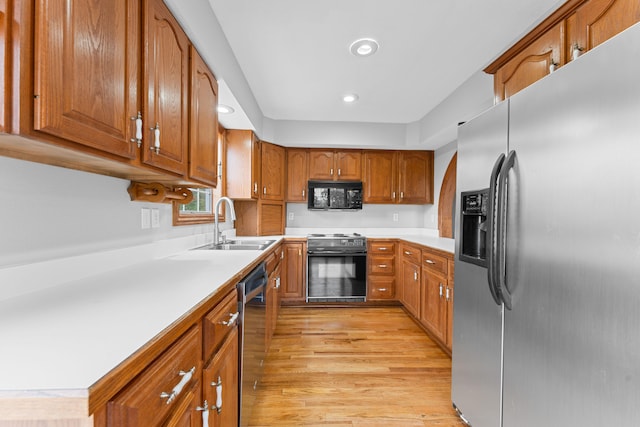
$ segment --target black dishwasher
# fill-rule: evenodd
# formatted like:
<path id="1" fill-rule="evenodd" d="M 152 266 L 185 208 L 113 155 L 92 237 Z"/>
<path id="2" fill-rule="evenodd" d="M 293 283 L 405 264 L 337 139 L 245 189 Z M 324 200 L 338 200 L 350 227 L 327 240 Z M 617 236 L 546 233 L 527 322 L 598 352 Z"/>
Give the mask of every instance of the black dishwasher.
<path id="1" fill-rule="evenodd" d="M 240 375 L 239 382 L 240 386 L 239 403 L 239 425 L 244 427 L 248 425 L 256 397 L 257 386 L 261 378 L 266 350 L 265 343 L 266 310 L 265 299 L 265 289 L 268 279 L 265 263 L 263 262 L 244 278 L 237 286 L 240 301 L 239 306 L 241 314 L 239 320 L 240 335 L 241 337 L 239 357 Z"/>

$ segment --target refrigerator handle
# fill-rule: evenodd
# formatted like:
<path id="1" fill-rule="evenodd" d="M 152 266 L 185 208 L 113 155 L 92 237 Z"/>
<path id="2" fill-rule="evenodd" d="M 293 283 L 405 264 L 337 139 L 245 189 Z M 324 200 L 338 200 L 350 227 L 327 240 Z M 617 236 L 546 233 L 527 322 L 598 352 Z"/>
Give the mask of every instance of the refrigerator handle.
<path id="1" fill-rule="evenodd" d="M 512 296 L 507 286 L 506 271 L 506 248 L 507 226 L 508 179 L 510 170 L 514 167 L 516 159 L 516 152 L 512 150 L 509 153 L 500 172 L 498 179 L 498 194 L 497 233 L 497 263 L 498 293 L 501 297 L 507 309 L 512 310 Z"/>
<path id="2" fill-rule="evenodd" d="M 486 249 L 487 251 L 488 283 L 491 294 L 496 304 L 501 305 L 501 299 L 498 292 L 497 273 L 497 249 L 496 245 L 497 239 L 497 196 L 498 176 L 504 162 L 505 154 L 500 154 L 494 165 L 493 169 L 491 173 L 489 191 L 489 197 L 487 209 L 487 220 L 488 224 L 487 231 L 487 240 Z"/>

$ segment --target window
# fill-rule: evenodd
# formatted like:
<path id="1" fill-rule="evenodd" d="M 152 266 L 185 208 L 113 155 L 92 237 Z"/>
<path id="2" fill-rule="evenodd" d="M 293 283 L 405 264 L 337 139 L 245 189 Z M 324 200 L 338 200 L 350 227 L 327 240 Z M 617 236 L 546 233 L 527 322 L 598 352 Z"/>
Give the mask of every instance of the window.
<path id="1" fill-rule="evenodd" d="M 191 188 L 193 195 L 193 200 L 187 204 L 183 204 L 173 203 L 173 221 L 174 225 L 182 225 L 202 223 L 212 222 L 214 220 L 213 205 L 213 192 L 211 188 Z"/>

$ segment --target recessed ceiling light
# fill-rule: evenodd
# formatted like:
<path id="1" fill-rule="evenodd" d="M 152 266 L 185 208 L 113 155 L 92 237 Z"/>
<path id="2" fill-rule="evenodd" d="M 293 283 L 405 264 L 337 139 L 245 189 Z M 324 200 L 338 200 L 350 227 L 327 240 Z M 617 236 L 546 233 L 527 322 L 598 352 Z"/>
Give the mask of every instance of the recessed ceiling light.
<path id="1" fill-rule="evenodd" d="M 352 103 L 356 102 L 359 98 L 357 94 L 348 94 L 343 96 L 343 101 L 346 103 Z"/>
<path id="2" fill-rule="evenodd" d="M 374 39 L 367 38 L 363 38 L 355 41 L 350 46 L 350 51 L 353 55 L 361 57 L 373 55 L 378 49 L 379 45 Z"/>
<path id="3" fill-rule="evenodd" d="M 221 104 L 220 103 L 217 107 L 217 109 L 218 113 L 223 114 L 230 114 L 234 112 L 235 110 L 231 107 L 227 105 Z"/>

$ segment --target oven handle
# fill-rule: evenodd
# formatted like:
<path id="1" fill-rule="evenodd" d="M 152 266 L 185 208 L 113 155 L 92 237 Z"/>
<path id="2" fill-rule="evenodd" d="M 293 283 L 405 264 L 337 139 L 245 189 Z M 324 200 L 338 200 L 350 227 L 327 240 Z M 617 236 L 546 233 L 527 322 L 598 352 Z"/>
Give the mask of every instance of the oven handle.
<path id="1" fill-rule="evenodd" d="M 335 251 L 307 251 L 308 255 L 312 256 L 339 255 L 359 255 L 364 256 L 368 253 L 366 252 L 355 252 Z"/>

